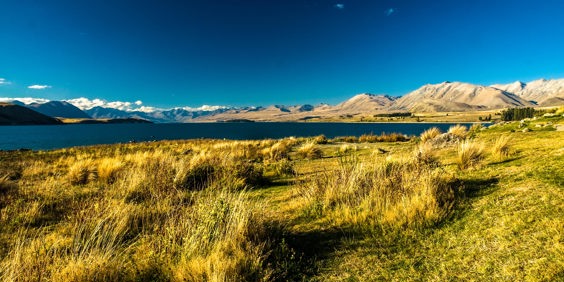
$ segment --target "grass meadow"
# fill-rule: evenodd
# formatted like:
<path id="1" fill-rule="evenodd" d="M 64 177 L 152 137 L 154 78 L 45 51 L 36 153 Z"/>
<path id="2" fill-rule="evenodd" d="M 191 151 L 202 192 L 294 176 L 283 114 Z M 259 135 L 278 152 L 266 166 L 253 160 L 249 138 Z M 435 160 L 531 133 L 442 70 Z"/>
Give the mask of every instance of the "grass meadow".
<path id="1" fill-rule="evenodd" d="M 510 123 L 489 128 L 456 126 L 444 133 L 432 128 L 418 137 L 408 137 L 398 134 L 328 139 L 324 137 L 250 141 L 204 140 L 167 141 L 80 147 L 49 151 L 20 151 L 0 152 L 0 280 L 5 281 L 500 281 L 563 281 L 564 274 L 564 133 L 554 130 L 553 124 L 564 122 L 561 118 Z"/>

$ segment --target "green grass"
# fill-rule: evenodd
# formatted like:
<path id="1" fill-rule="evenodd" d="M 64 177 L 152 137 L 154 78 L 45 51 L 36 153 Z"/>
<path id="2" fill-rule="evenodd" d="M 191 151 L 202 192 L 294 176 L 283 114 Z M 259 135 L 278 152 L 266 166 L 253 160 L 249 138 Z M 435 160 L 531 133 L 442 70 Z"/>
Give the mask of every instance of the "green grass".
<path id="1" fill-rule="evenodd" d="M 323 137 L 254 141 L 194 140 L 84 147 L 50 151 L 28 152 L 0 152 L 0 281 L 372 281 L 564 281 L 564 134 L 535 124 L 548 122 L 541 118 L 526 125 L 530 132 L 520 132 L 518 122 L 469 133 L 472 142 L 485 144 L 480 161 L 461 170 L 457 143 L 433 144 L 418 141 L 363 143 L 357 137 L 351 145 L 345 138 L 327 140 Z M 503 136 L 502 145 L 493 146 Z M 365 142 L 379 141 L 364 137 Z M 562 123 L 560 118 L 549 122 Z"/>

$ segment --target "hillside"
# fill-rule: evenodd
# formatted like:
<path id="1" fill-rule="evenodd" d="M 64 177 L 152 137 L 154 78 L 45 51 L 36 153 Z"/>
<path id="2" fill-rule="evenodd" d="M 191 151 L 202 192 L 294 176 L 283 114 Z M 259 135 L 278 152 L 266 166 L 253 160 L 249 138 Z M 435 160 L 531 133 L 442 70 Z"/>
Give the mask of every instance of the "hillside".
<path id="1" fill-rule="evenodd" d="M 503 85 L 503 84 L 492 85 L 491 87 L 513 93 L 521 98 L 535 103 L 541 106 L 555 106 L 564 104 L 564 79 L 554 79 L 552 80 L 540 79 L 526 83 L 518 81 L 512 83 Z"/>
<path id="2" fill-rule="evenodd" d="M 41 125 L 58 124 L 62 123 L 56 119 L 37 112 L 22 106 L 8 103 L 0 103 L 0 125 Z"/>
<path id="3" fill-rule="evenodd" d="M 516 95 L 496 88 L 465 83 L 457 82 L 445 82 L 438 84 L 428 84 L 398 99 L 391 109 L 404 110 L 415 112 L 450 111 L 460 111 L 477 110 L 496 109 L 510 107 L 514 107 L 533 106 L 534 104 Z"/>
<path id="4" fill-rule="evenodd" d="M 67 102 L 63 101 L 51 101 L 44 103 L 32 103 L 25 106 L 42 114 L 52 117 L 71 118 L 89 118 L 91 117 L 75 106 Z"/>
<path id="5" fill-rule="evenodd" d="M 374 117 L 384 117 L 391 114 L 406 113 L 436 113 L 489 111 L 515 107 L 555 106 L 564 105 L 564 79 L 540 79 L 526 83 L 518 81 L 507 84 L 497 84 L 489 86 L 479 85 L 461 82 L 446 82 L 435 84 L 427 84 L 401 97 L 396 97 L 382 94 L 378 95 L 367 93 L 358 94 L 336 105 L 323 104 L 315 105 L 306 104 L 302 105 L 282 105 L 234 107 L 218 106 L 208 106 L 199 108 L 183 107 L 175 107 L 170 109 L 144 108 L 130 108 L 126 110 L 99 106 L 87 108 L 80 104 L 72 105 L 73 100 L 66 102 L 51 101 L 43 104 L 34 103 L 26 105 L 15 100 L 13 104 L 24 105 L 50 116 L 70 118 L 119 119 L 129 118 L 142 119 L 157 123 L 212 122 L 238 120 L 287 122 L 292 121 L 350 121 L 354 120 L 363 121 L 375 121 Z M 384 122 L 389 119 L 379 119 Z"/>

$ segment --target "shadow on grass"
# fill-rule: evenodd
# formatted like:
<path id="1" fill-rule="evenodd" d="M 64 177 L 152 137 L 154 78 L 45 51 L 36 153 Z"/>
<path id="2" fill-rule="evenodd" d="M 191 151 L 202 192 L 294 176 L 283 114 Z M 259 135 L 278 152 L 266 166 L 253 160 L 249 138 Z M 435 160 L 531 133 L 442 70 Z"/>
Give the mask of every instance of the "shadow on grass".
<path id="1" fill-rule="evenodd" d="M 507 158 L 503 160 L 490 163 L 490 165 L 497 165 L 506 164 L 516 160 L 522 159 L 524 157 L 520 156 L 515 157 Z"/>
<path id="2" fill-rule="evenodd" d="M 311 281 L 315 275 L 317 275 L 322 267 L 324 262 L 326 262 L 333 256 L 334 252 L 342 246 L 344 237 L 350 236 L 350 232 L 334 228 L 330 229 L 314 230 L 303 232 L 290 232 L 283 228 L 275 227 L 269 230 L 272 242 L 272 250 L 268 258 L 267 262 L 274 271 L 273 277 L 273 281 Z"/>
<path id="3" fill-rule="evenodd" d="M 436 227 L 447 225 L 466 216 L 470 210 L 473 202 L 479 198 L 486 196 L 498 190 L 499 177 L 490 177 L 488 178 L 480 178 L 460 179 L 456 185 L 460 187 L 457 192 L 456 200 L 453 207 L 452 213 L 446 218 L 439 223 Z"/>
<path id="4" fill-rule="evenodd" d="M 490 194 L 500 188 L 496 185 L 499 183 L 499 179 L 496 177 L 492 177 L 490 178 L 486 178 L 462 179 L 461 182 L 463 188 L 462 193 L 463 198 L 472 198 L 481 197 Z"/>

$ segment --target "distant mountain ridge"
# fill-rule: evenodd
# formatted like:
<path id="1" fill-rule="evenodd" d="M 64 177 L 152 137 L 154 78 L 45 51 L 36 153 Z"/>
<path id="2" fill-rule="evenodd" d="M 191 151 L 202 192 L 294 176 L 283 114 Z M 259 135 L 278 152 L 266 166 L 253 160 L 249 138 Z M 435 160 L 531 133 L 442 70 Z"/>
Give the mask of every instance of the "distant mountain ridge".
<path id="1" fill-rule="evenodd" d="M 290 106 L 284 105 L 241 107 L 221 107 L 183 108 L 142 110 L 121 110 L 113 108 L 98 106 L 83 110 L 72 104 L 72 100 L 25 104 L 14 100 L 13 104 L 21 105 L 52 117 L 108 119 L 141 119 L 157 123 L 184 122 L 207 122 L 240 120 L 263 121 L 295 121 L 317 119 L 331 119 L 361 115 L 374 115 L 401 112 L 454 112 L 497 109 L 515 107 L 548 106 L 564 105 L 564 79 L 540 79 L 526 83 L 519 81 L 507 84 L 497 84 L 489 86 L 479 85 L 461 82 L 451 82 L 447 81 L 436 84 L 427 84 L 401 97 L 396 97 L 383 94 L 362 93 L 334 106 L 326 104 L 312 105 L 307 104 Z"/>
<path id="2" fill-rule="evenodd" d="M 494 109 L 509 107 L 514 107 L 533 106 L 534 104 L 512 93 L 492 87 L 459 82 L 447 82 L 449 81 L 438 84 L 428 84 L 400 98 L 390 109 L 403 110 L 415 112 L 434 112 L 457 111 L 479 110 Z"/>
<path id="3" fill-rule="evenodd" d="M 564 79 L 554 79 L 550 80 L 540 79 L 526 83 L 518 81 L 508 84 L 499 84 L 490 86 L 498 89 L 512 93 L 526 100 L 531 101 L 536 104 L 542 106 L 555 106 L 564 104 Z"/>
<path id="4" fill-rule="evenodd" d="M 77 107 L 65 101 L 50 101 L 45 103 L 32 103 L 24 106 L 31 109 L 43 114 L 51 117 L 72 118 L 92 118 Z"/>

